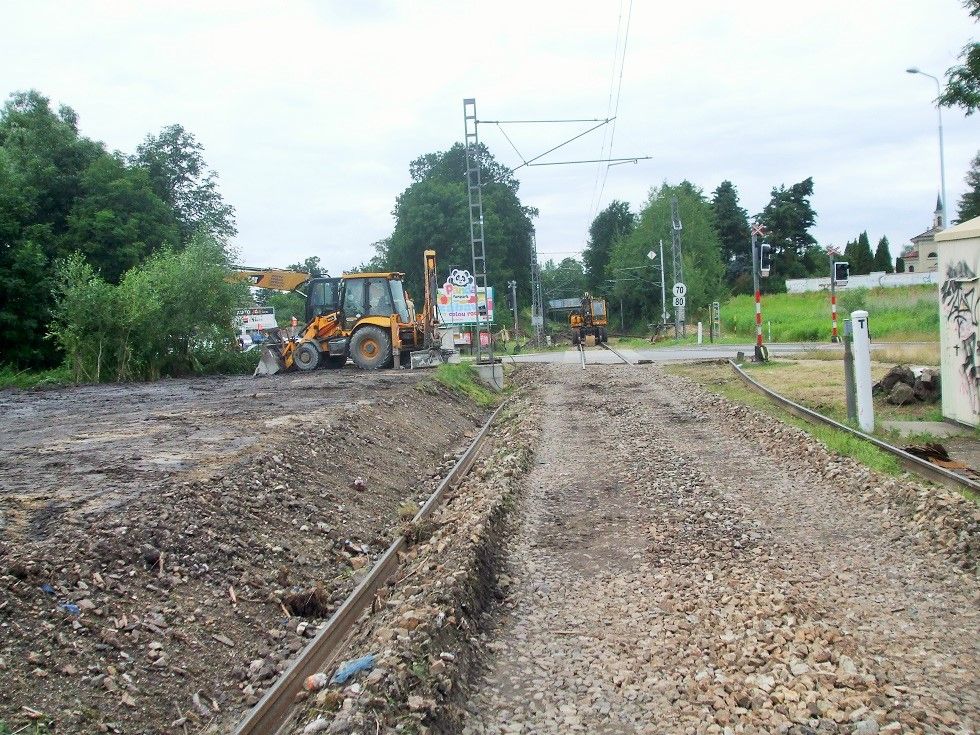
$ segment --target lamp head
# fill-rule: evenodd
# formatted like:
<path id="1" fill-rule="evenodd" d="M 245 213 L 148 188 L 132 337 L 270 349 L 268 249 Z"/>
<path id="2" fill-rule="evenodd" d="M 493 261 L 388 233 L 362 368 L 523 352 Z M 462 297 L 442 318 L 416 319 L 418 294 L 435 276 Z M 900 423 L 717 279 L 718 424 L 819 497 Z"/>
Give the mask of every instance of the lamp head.
<path id="1" fill-rule="evenodd" d="M 906 69 L 907 73 L 913 74 L 917 74 L 921 72 L 920 71 L 917 67 L 911 67 Z"/>

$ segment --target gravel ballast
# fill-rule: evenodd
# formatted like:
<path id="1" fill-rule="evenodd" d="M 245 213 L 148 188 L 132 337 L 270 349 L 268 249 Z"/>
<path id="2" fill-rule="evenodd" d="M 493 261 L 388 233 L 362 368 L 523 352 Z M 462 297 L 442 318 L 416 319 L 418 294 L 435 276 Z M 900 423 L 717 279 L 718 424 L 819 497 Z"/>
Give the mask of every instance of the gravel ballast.
<path id="1" fill-rule="evenodd" d="M 542 440 L 518 515 L 524 520 L 509 554 L 507 595 L 493 626 L 484 675 L 469 698 L 464 733 L 833 733 L 974 732 L 980 723 L 977 553 L 980 524 L 976 505 L 945 489 L 881 475 L 831 452 L 805 432 L 717 396 L 686 379 L 666 375 L 658 367 L 591 367 L 585 371 L 555 365 L 542 371 Z"/>

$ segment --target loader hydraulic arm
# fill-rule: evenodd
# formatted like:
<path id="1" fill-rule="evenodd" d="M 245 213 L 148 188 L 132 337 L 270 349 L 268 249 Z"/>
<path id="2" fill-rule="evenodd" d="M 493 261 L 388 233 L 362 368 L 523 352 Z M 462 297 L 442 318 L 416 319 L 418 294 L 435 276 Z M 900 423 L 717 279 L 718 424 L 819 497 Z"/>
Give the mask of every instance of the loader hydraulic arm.
<path id="1" fill-rule="evenodd" d="M 287 292 L 296 291 L 310 281 L 311 274 L 305 272 L 280 269 L 263 269 L 247 267 L 239 267 L 230 273 L 226 280 L 236 283 L 243 281 L 254 287 Z"/>
<path id="2" fill-rule="evenodd" d="M 436 301 L 436 293 L 438 289 L 436 266 L 436 251 L 427 249 L 424 253 L 424 298 L 423 321 L 423 345 L 427 348 L 435 345 L 438 341 L 436 331 L 438 324 L 438 315 Z"/>

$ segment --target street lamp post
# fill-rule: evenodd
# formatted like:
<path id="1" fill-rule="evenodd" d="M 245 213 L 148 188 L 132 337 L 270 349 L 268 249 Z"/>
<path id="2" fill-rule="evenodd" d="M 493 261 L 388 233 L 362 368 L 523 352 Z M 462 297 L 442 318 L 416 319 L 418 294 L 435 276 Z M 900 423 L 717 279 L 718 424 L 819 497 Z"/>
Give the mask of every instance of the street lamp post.
<path id="1" fill-rule="evenodd" d="M 942 125 L 941 106 L 938 99 L 941 95 L 941 86 L 938 78 L 932 75 L 922 71 L 916 67 L 911 67 L 906 70 L 908 74 L 918 74 L 931 78 L 936 83 L 937 91 L 936 105 L 937 109 L 939 138 L 941 185 L 942 209 L 942 224 L 943 230 L 949 226 L 947 203 L 946 184 L 944 157 L 943 124 Z"/>

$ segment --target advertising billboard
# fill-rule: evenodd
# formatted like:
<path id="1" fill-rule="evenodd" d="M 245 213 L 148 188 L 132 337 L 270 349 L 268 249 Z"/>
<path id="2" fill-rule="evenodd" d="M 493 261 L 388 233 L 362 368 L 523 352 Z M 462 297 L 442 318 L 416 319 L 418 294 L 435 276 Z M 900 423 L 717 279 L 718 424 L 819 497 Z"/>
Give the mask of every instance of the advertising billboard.
<path id="1" fill-rule="evenodd" d="M 468 325 L 476 323 L 478 310 L 481 324 L 493 323 L 494 296 L 492 287 L 476 289 L 474 277 L 467 270 L 453 269 L 443 285 L 438 291 L 436 299 L 439 322 L 445 325 Z"/>

